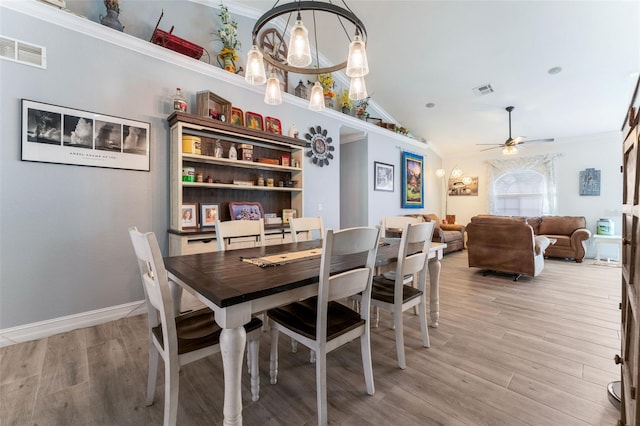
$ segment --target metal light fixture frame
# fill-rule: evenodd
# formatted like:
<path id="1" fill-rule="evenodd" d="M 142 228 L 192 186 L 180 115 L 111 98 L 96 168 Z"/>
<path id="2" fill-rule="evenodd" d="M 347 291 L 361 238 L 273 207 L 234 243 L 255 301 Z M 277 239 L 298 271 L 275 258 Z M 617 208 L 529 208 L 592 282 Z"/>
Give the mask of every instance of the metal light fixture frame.
<path id="1" fill-rule="evenodd" d="M 299 1 L 275 6 L 257 19 L 252 31 L 252 39 L 253 45 L 257 45 L 258 36 L 262 28 L 274 19 L 285 14 L 303 11 L 318 11 L 330 13 L 343 18 L 352 23 L 356 29 L 356 34 L 359 34 L 366 45 L 367 34 L 365 26 L 359 18 L 351 11 L 331 3 L 326 3 L 318 1 Z M 278 61 L 263 52 L 262 51 L 264 60 L 273 66 L 294 73 L 309 75 L 328 74 L 346 68 L 347 64 L 347 60 L 336 65 L 321 67 L 319 63 L 317 68 L 308 68 L 292 66 Z"/>

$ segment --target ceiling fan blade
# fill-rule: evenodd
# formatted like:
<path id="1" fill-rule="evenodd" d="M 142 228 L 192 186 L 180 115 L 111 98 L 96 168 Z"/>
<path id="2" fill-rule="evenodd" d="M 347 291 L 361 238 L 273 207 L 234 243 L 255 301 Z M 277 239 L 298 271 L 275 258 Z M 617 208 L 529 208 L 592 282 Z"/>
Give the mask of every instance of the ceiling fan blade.
<path id="1" fill-rule="evenodd" d="M 497 148 L 501 148 L 503 146 L 501 145 L 497 145 L 499 146 L 495 146 L 490 148 L 481 149 L 480 152 L 485 151 L 492 150 Z"/>
<path id="2" fill-rule="evenodd" d="M 504 146 L 504 144 L 488 143 L 478 143 L 475 145 L 483 145 L 490 146 L 488 145 L 500 146 Z"/>
<path id="3" fill-rule="evenodd" d="M 544 139 L 528 140 L 522 142 L 531 143 L 548 142 L 553 142 L 554 140 L 554 138 L 546 138 L 548 139 Z"/>

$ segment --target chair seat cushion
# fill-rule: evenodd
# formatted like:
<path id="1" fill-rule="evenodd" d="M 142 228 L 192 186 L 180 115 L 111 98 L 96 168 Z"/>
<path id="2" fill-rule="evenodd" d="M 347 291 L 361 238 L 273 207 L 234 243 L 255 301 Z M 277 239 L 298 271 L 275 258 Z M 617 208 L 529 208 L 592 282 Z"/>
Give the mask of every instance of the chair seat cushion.
<path id="1" fill-rule="evenodd" d="M 267 316 L 272 320 L 308 338 L 312 339 L 316 339 L 317 297 L 307 299 L 267 311 Z M 331 340 L 366 323 L 358 313 L 340 303 L 335 301 L 328 302 L 328 309 L 327 316 L 328 320 L 327 329 L 327 340 Z"/>
<path id="2" fill-rule="evenodd" d="M 394 290 L 395 282 L 387 279 L 382 276 L 376 276 L 373 280 L 372 291 L 371 298 L 377 300 L 387 303 L 392 304 L 394 303 Z M 403 285 L 403 304 L 413 299 L 422 295 L 422 291 L 407 285 Z"/>
<path id="3" fill-rule="evenodd" d="M 180 315 L 175 318 L 178 347 L 178 354 L 183 354 L 214 345 L 219 343 L 221 329 L 215 321 L 213 312 L 209 308 L 204 308 L 199 310 Z M 247 333 L 262 327 L 262 321 L 258 318 L 253 318 L 250 322 L 244 325 L 245 329 Z M 153 334 L 163 347 L 163 338 L 161 325 L 152 329 Z"/>

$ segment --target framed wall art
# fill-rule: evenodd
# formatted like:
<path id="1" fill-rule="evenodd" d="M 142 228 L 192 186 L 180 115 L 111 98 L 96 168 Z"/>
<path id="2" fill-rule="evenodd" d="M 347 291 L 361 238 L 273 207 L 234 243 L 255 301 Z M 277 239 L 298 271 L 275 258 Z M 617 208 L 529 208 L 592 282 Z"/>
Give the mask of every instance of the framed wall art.
<path id="1" fill-rule="evenodd" d="M 267 116 L 266 118 L 265 116 L 265 130 L 269 133 L 280 134 L 281 136 L 282 132 L 282 129 L 281 122 L 279 119 L 272 117 Z"/>
<path id="2" fill-rule="evenodd" d="M 149 123 L 64 107 L 22 99 L 22 147 L 21 160 L 28 161 L 145 171 L 150 171 L 150 162 Z"/>
<path id="3" fill-rule="evenodd" d="M 232 107 L 231 112 L 231 118 L 230 122 L 231 124 L 244 127 L 244 116 L 243 112 L 240 108 L 234 107 Z"/>
<path id="4" fill-rule="evenodd" d="M 464 176 L 465 177 L 450 178 L 448 184 L 448 196 L 478 196 L 478 177 L 474 177 Z"/>
<path id="5" fill-rule="evenodd" d="M 216 222 L 220 217 L 219 213 L 220 208 L 220 204 L 208 203 L 200 203 L 200 210 L 201 226 L 202 228 L 209 227 L 214 227 Z"/>
<path id="6" fill-rule="evenodd" d="M 257 202 L 230 202 L 229 207 L 230 215 L 232 220 L 258 220 L 264 217 L 264 211 L 261 203 Z"/>
<path id="7" fill-rule="evenodd" d="M 423 166 L 424 161 L 423 156 L 405 151 L 402 154 L 402 208 L 424 208 L 424 203 Z"/>
<path id="8" fill-rule="evenodd" d="M 181 223 L 182 229 L 190 229 L 197 228 L 198 224 L 197 208 L 196 204 L 186 203 L 182 205 L 181 212 Z"/>
<path id="9" fill-rule="evenodd" d="M 262 115 L 252 112 L 247 111 L 249 112 L 246 112 L 246 116 L 245 123 L 246 127 L 256 130 L 260 130 L 260 131 L 264 130 L 263 119 Z"/>
<path id="10" fill-rule="evenodd" d="M 600 191 L 601 171 L 593 168 L 588 168 L 584 170 L 579 172 L 579 196 L 600 196 Z"/>
<path id="11" fill-rule="evenodd" d="M 383 191 L 394 192 L 394 166 L 390 164 L 383 163 L 374 161 L 374 191 Z"/>

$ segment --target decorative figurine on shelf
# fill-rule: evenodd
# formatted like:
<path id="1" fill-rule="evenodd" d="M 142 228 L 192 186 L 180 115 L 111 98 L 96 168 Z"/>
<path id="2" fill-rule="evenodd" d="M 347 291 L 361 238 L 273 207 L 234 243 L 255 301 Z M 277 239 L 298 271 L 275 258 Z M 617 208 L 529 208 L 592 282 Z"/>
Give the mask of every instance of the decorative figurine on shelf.
<path id="1" fill-rule="evenodd" d="M 294 138 L 298 138 L 299 134 L 298 130 L 295 124 L 292 124 L 288 132 L 288 136 Z"/>
<path id="2" fill-rule="evenodd" d="M 217 59 L 220 66 L 231 73 L 236 73 L 236 65 L 235 63 L 238 59 L 237 50 L 241 48 L 241 43 L 238 39 L 237 34 L 237 22 L 232 20 L 227 7 L 221 4 L 220 7 L 220 12 L 218 15 L 221 19 L 222 27 L 216 32 L 222 43 L 223 48 L 218 55 Z M 240 67 L 237 72 L 243 71 Z"/>
<path id="3" fill-rule="evenodd" d="M 182 94 L 181 89 L 182 88 L 177 88 L 175 93 L 173 97 L 173 109 L 174 111 L 183 112 L 187 112 L 187 104 Z"/>
<path id="4" fill-rule="evenodd" d="M 298 85 L 295 87 L 294 92 L 295 96 L 299 97 L 303 99 L 308 100 L 308 90 L 306 86 L 304 84 L 302 80 L 300 80 Z"/>
<path id="5" fill-rule="evenodd" d="M 107 15 L 105 16 L 99 15 L 100 20 L 101 24 L 122 32 L 124 30 L 124 26 L 120 22 L 118 18 L 120 10 L 119 5 L 119 0 L 104 0 L 104 4 L 107 10 Z"/>
<path id="6" fill-rule="evenodd" d="M 229 149 L 228 158 L 233 160 L 237 160 L 237 151 L 235 147 L 235 144 L 232 143 L 230 148 Z"/>
<path id="7" fill-rule="evenodd" d="M 216 140 L 214 151 L 214 157 L 218 158 L 222 158 L 223 156 L 223 149 L 221 144 L 219 140 Z"/>

